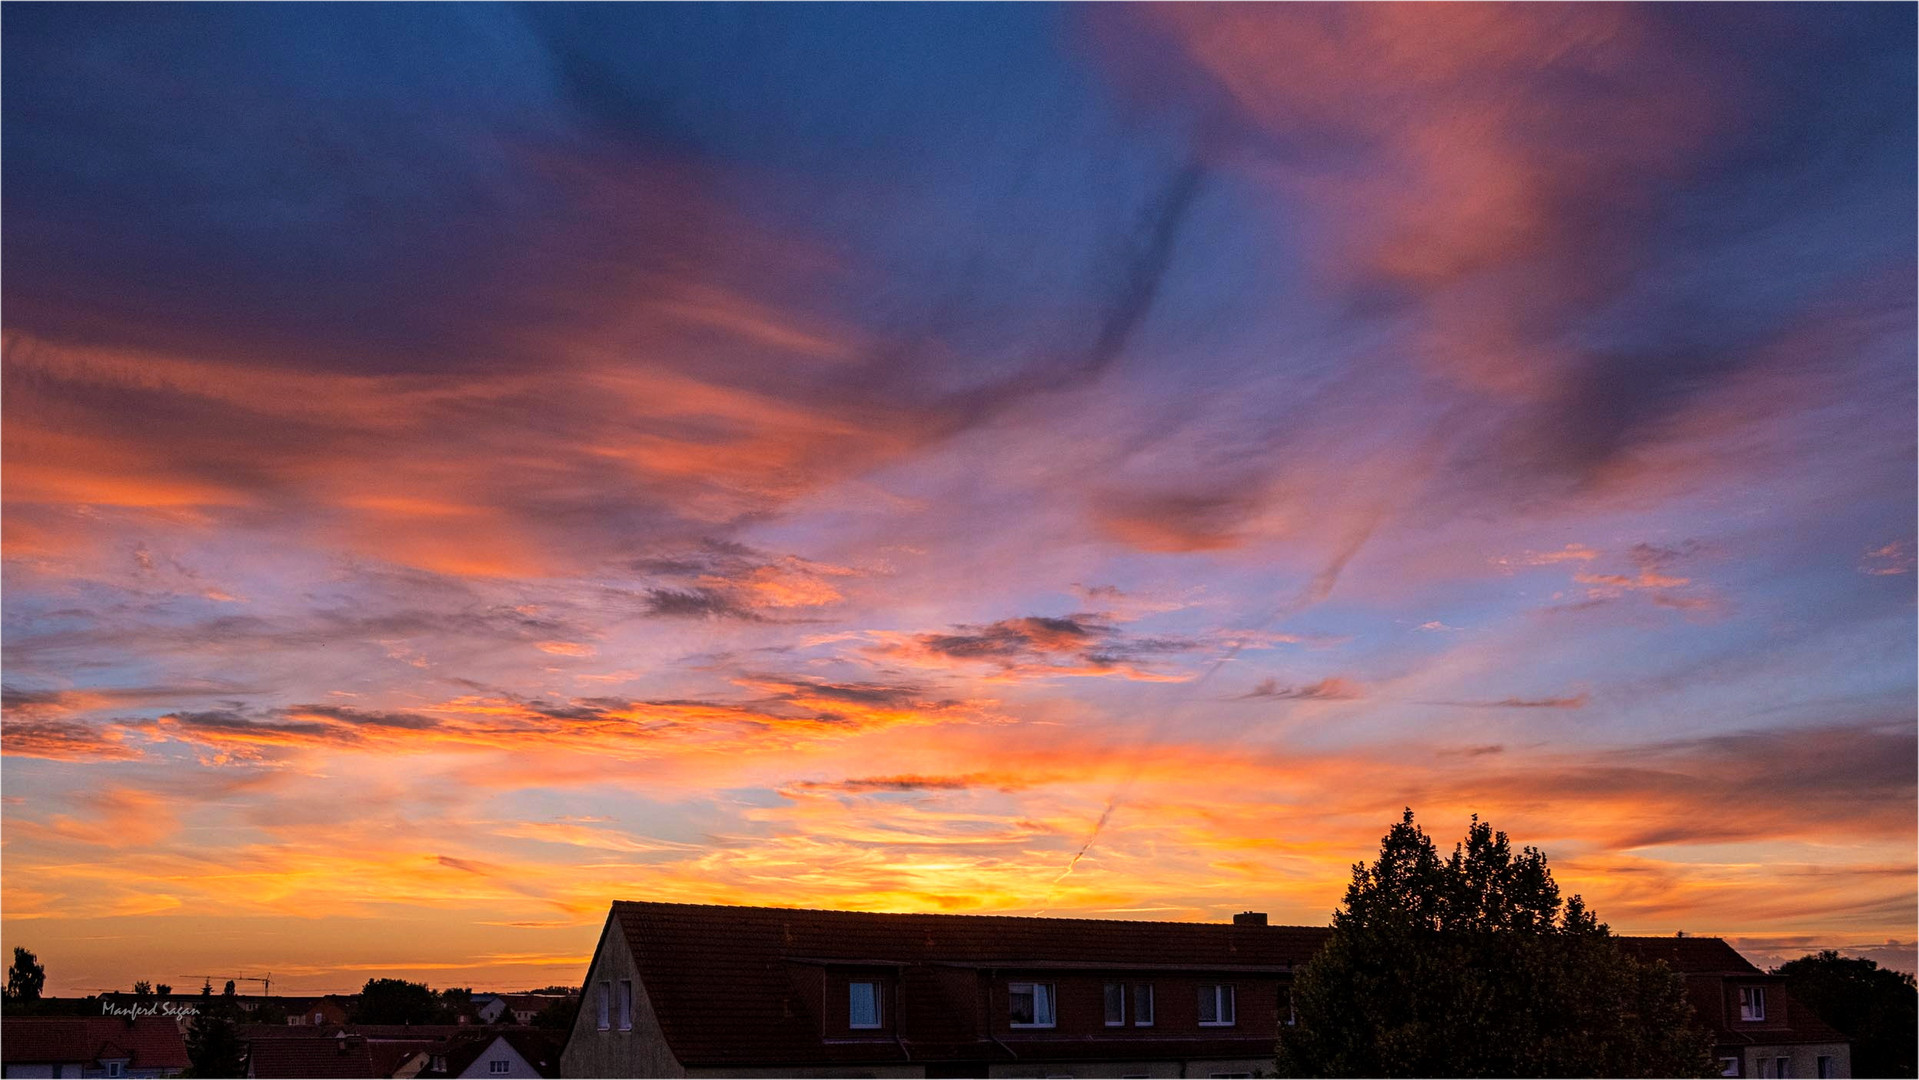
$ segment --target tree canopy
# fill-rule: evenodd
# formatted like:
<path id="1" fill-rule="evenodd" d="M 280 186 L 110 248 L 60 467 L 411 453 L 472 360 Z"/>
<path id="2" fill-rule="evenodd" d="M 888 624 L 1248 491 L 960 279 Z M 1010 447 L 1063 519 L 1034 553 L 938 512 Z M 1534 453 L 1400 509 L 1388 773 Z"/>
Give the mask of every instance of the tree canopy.
<path id="1" fill-rule="evenodd" d="M 14 949 L 14 959 L 8 970 L 4 996 L 10 1001 L 18 1002 L 37 1001 L 41 996 L 46 976 L 45 970 L 33 952 L 17 945 Z"/>
<path id="2" fill-rule="evenodd" d="M 471 1008 L 472 988 L 450 988 L 438 993 L 427 985 L 391 978 L 374 978 L 365 984 L 350 1015 L 350 1022 L 369 1024 L 425 1024 L 457 1022 L 460 1012 Z"/>
<path id="3" fill-rule="evenodd" d="M 203 992 L 196 1013 L 184 1036 L 190 1064 L 188 1076 L 207 1078 L 244 1076 L 246 1068 L 246 1047 L 239 1030 L 240 1010 L 231 995 L 213 998 L 210 980 Z"/>
<path id="4" fill-rule="evenodd" d="M 1530 846 L 1515 856 L 1507 836 L 1475 817 L 1465 838 L 1445 860 L 1408 811 L 1383 839 L 1377 862 L 1357 864 L 1327 945 L 1295 976 L 1295 1023 L 1282 1030 L 1277 1065 L 1282 1076 L 1712 1076 L 1709 1037 L 1695 1026 L 1682 979 L 1663 965 L 1643 963 L 1626 954 L 1578 896 L 1563 900 L 1542 853 Z"/>
<path id="5" fill-rule="evenodd" d="M 1852 1039 L 1852 1075 L 1863 1077 L 1914 1077 L 1919 1071 L 1916 1049 L 1919 1045 L 1919 992 L 1913 975 L 1882 968 L 1870 958 L 1848 958 L 1831 949 L 1799 958 L 1774 969 L 1774 973 L 1786 976 L 1789 994 Z"/>

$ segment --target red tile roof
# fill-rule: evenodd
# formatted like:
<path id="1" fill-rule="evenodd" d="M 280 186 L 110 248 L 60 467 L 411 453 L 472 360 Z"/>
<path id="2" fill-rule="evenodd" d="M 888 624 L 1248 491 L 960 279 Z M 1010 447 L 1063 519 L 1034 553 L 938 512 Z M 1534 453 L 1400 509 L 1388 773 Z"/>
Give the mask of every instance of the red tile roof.
<path id="1" fill-rule="evenodd" d="M 375 1071 L 367 1041 L 359 1038 L 311 1037 L 286 1039 L 264 1039 L 249 1044 L 249 1063 L 252 1076 L 273 1080 L 284 1078 L 371 1078 L 381 1075 Z"/>
<path id="2" fill-rule="evenodd" d="M 6 1017 L 0 1024 L 0 1060 L 6 1064 L 91 1063 L 106 1057 L 129 1057 L 129 1069 L 185 1069 L 189 1064 L 184 1039 L 175 1020 L 167 1017 L 142 1017 L 135 1019 L 107 1016 L 91 1017 Z"/>
<path id="3" fill-rule="evenodd" d="M 1722 939 L 1709 937 L 1618 937 L 1618 941 L 1625 950 L 1645 961 L 1662 960 L 1675 970 L 1682 973 L 1752 975 L 1763 973 Z"/>

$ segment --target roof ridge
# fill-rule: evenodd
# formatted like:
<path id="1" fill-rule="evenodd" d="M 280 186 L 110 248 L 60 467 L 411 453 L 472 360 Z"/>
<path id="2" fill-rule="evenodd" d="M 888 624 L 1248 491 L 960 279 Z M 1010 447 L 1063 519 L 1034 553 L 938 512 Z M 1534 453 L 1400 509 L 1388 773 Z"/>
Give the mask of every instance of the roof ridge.
<path id="1" fill-rule="evenodd" d="M 1061 922 L 1198 927 L 1228 927 L 1250 929 L 1269 929 L 1327 931 L 1331 927 L 1294 924 L 1266 924 L 1250 926 L 1228 922 L 1214 922 L 1187 920 L 1159 920 L 1106 918 L 1086 916 L 1057 916 L 909 911 L 886 911 L 701 903 L 657 901 L 613 900 L 613 907 L 694 908 L 727 911 L 756 911 L 835 915 L 876 915 L 946 919 L 999 919 L 1038 922 Z"/>

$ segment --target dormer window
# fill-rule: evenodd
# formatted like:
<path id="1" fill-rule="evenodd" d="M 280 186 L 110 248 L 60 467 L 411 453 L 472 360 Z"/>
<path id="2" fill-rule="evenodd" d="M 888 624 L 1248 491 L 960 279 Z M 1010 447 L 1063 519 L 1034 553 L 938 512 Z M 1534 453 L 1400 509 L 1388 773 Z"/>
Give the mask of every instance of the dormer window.
<path id="1" fill-rule="evenodd" d="M 1011 1026 L 1016 1028 L 1055 1027 L 1055 998 L 1053 985 L 1037 983 L 1011 983 L 1009 987 L 1009 1013 Z"/>
<path id="2" fill-rule="evenodd" d="M 1154 989 L 1151 983 L 1143 983 L 1134 985 L 1134 997 L 1133 1022 L 1136 1027 L 1151 1027 L 1154 1023 Z"/>
<path id="3" fill-rule="evenodd" d="M 856 1029 L 877 1029 L 882 1027 L 880 983 L 873 981 L 854 981 L 849 984 L 849 1027 Z"/>
<path id="4" fill-rule="evenodd" d="M 116 1060 L 105 1062 L 105 1076 L 111 1078 L 118 1078 L 124 1076 L 124 1062 Z"/>
<path id="5" fill-rule="evenodd" d="M 1199 1026 L 1232 1026 L 1236 1023 L 1235 1008 L 1235 987 L 1230 984 L 1211 984 L 1199 986 Z"/>
<path id="6" fill-rule="evenodd" d="M 1765 989 L 1756 985 L 1739 988 L 1740 1002 L 1740 1020 L 1745 1021 L 1762 1021 L 1766 1019 Z"/>

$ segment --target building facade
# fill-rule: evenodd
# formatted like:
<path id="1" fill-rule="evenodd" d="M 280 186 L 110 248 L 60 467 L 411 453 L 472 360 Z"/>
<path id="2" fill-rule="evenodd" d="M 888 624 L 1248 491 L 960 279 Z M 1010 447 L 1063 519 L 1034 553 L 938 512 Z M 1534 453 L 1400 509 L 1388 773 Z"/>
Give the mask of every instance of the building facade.
<path id="1" fill-rule="evenodd" d="M 1277 1038 L 1291 1020 L 1290 979 L 1327 939 L 1326 928 L 1271 926 L 1256 912 L 1220 924 L 852 912 L 620 902 L 613 904 L 587 974 L 582 1007 L 560 1059 L 561 1075 L 576 1077 L 1251 1077 L 1272 1075 Z M 1717 938 L 1621 938 L 1622 946 L 1685 973 L 1700 1023 L 1711 1030 L 1727 1076 L 1850 1076 L 1846 1041 L 1786 995 L 1780 978 L 1763 974 Z"/>

